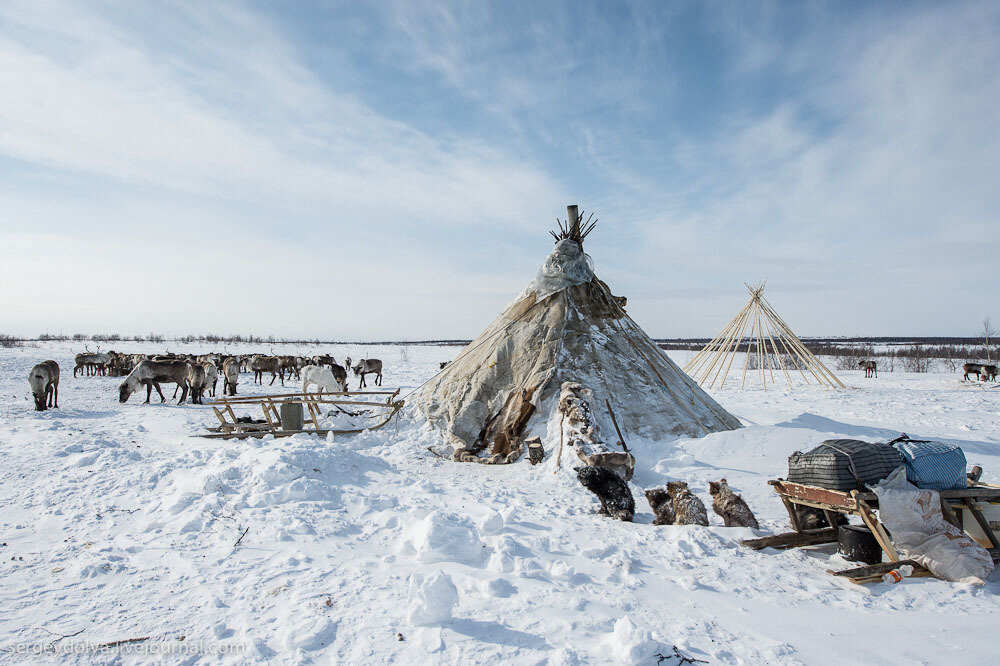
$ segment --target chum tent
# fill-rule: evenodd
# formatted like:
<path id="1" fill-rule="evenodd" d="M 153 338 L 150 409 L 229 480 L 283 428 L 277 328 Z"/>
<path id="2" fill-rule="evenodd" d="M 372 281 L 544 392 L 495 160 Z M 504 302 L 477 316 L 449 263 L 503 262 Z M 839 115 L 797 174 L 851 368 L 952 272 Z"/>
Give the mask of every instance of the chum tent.
<path id="1" fill-rule="evenodd" d="M 570 206 L 568 218 L 554 235 L 557 243 L 531 282 L 477 338 L 433 378 L 407 398 L 408 405 L 432 427 L 443 432 L 451 446 L 466 458 L 503 454 L 518 446 L 530 434 L 541 436 L 547 447 L 560 441 L 562 427 L 558 407 L 560 389 L 565 382 L 575 382 L 593 393 L 589 406 L 602 432 L 610 432 L 615 417 L 625 436 L 657 440 L 699 436 L 740 427 L 740 422 L 708 395 L 670 359 L 625 311 L 625 298 L 613 296 L 608 286 L 595 275 L 590 257 L 583 252 L 583 241 L 597 222 L 581 223 L 576 206 Z"/>
<path id="2" fill-rule="evenodd" d="M 750 293 L 749 301 L 721 332 L 691 359 L 683 368 L 704 388 L 723 387 L 738 353 L 746 353 L 741 362 L 736 362 L 736 370 L 740 377 L 740 388 L 744 387 L 748 376 L 757 378 L 766 391 L 768 379 L 774 385 L 776 375 L 785 380 L 789 388 L 793 387 L 792 377 L 798 375 L 808 384 L 812 381 L 833 388 L 845 388 L 844 384 L 815 356 L 806 347 L 763 296 L 766 281 L 756 286 L 746 285 Z"/>

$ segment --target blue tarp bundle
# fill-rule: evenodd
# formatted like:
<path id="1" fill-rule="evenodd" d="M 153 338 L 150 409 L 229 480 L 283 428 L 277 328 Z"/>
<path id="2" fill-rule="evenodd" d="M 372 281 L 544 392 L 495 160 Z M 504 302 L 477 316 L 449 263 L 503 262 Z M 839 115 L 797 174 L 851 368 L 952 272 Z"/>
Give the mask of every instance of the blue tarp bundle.
<path id="1" fill-rule="evenodd" d="M 901 455 L 906 468 L 907 480 L 922 489 L 941 490 L 959 489 L 967 487 L 966 466 L 966 459 L 963 451 L 960 447 L 942 442 L 903 439 L 892 443 Z"/>

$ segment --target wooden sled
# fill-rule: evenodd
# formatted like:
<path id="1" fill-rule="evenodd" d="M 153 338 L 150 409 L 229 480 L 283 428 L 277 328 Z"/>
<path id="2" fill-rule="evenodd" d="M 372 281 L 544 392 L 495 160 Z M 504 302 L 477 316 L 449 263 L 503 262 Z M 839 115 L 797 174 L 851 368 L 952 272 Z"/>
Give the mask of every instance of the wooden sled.
<path id="1" fill-rule="evenodd" d="M 813 530 L 802 529 L 795 510 L 796 506 L 810 507 L 822 510 L 829 524 L 836 525 L 837 514 L 859 516 L 877 540 L 888 562 L 831 573 L 837 576 L 844 576 L 856 583 L 879 582 L 883 574 L 902 564 L 909 564 L 914 567 L 913 577 L 932 576 L 928 570 L 912 561 L 901 561 L 885 528 L 874 512 L 879 507 L 876 493 L 868 492 L 831 490 L 777 479 L 768 481 L 785 505 L 793 528 L 792 532 L 762 538 L 741 541 L 742 545 L 755 549 L 770 547 L 782 549 L 835 542 L 839 539 L 836 527 Z M 990 524 L 983 516 L 980 503 L 1000 502 L 1000 486 L 978 482 L 982 469 L 977 467 L 969 475 L 969 488 L 939 491 L 944 518 L 964 531 L 962 516 L 967 511 L 989 542 L 984 543 L 995 561 L 1000 560 L 1000 543 Z"/>
<path id="2" fill-rule="evenodd" d="M 217 398 L 211 406 L 221 424 L 216 428 L 209 428 L 210 432 L 199 436 L 212 439 L 244 439 L 250 437 L 259 438 L 269 434 L 275 437 L 285 437 L 301 433 L 313 434 L 325 436 L 329 433 L 340 434 L 354 434 L 383 427 L 400 411 L 405 404 L 403 400 L 395 400 L 399 393 L 398 389 L 392 391 L 356 391 L 325 393 L 289 393 L 272 395 L 228 396 Z M 345 407 L 362 407 L 371 408 L 379 412 L 368 416 L 378 422 L 364 428 L 346 429 L 325 429 L 320 427 L 323 406 L 329 405 L 341 409 Z M 305 422 L 311 422 L 313 428 L 283 429 L 279 410 L 280 405 L 302 404 L 308 416 Z M 255 421 L 239 420 L 233 407 L 259 406 L 265 418 Z M 383 401 L 348 399 L 357 396 L 367 397 L 386 396 Z"/>

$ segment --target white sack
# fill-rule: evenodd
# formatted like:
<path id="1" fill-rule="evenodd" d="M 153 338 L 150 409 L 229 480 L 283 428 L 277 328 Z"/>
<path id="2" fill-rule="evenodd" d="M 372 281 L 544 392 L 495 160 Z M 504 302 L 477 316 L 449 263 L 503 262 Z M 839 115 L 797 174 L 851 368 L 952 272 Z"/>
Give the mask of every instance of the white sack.
<path id="1" fill-rule="evenodd" d="M 918 489 L 907 481 L 905 467 L 901 466 L 873 488 L 879 499 L 879 518 L 891 534 L 893 543 L 905 557 L 916 561 L 940 578 L 950 581 L 982 585 L 995 567 L 989 552 L 952 524 L 944 520 L 940 506 L 940 497 L 938 491 Z"/>

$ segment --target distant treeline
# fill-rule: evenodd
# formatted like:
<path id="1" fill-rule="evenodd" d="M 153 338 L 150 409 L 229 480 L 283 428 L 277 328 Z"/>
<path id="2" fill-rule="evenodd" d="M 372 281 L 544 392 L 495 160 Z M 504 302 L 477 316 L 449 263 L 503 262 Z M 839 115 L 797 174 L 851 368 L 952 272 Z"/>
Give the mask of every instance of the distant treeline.
<path id="1" fill-rule="evenodd" d="M 848 337 L 802 338 L 804 345 L 815 355 L 852 358 L 903 358 L 974 359 L 987 356 L 995 360 L 1000 353 L 991 343 L 988 355 L 982 337 L 932 336 L 890 336 L 886 337 Z M 294 338 L 235 334 L 231 335 L 207 334 L 170 337 L 155 333 L 144 335 L 123 335 L 115 333 L 95 334 L 78 333 L 70 335 L 43 333 L 36 338 L 21 338 L 0 333 L 0 347 L 16 347 L 26 342 L 47 341 L 66 341 L 103 343 L 126 342 L 169 342 L 215 344 L 265 344 L 332 345 L 389 345 L 466 346 L 472 341 L 467 339 L 399 340 L 371 341 Z M 663 350 L 698 351 L 710 342 L 710 338 L 674 338 L 654 340 Z M 747 343 L 742 341 L 736 351 L 747 352 Z"/>
<path id="2" fill-rule="evenodd" d="M 288 344 L 311 345 L 416 345 L 439 346 L 466 346 L 471 340 L 452 339 L 369 341 L 333 340 L 298 338 L 287 338 L 272 336 L 242 335 L 238 334 L 230 335 L 207 334 L 170 337 L 155 333 L 131 335 L 112 333 L 87 334 L 79 333 L 70 335 L 43 333 L 36 338 L 23 338 L 0 334 L 0 346 L 19 346 L 22 342 L 54 341 L 97 342 L 101 343 L 116 342 L 169 342 L 223 344 Z"/>

